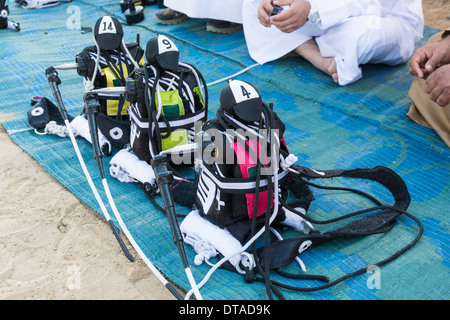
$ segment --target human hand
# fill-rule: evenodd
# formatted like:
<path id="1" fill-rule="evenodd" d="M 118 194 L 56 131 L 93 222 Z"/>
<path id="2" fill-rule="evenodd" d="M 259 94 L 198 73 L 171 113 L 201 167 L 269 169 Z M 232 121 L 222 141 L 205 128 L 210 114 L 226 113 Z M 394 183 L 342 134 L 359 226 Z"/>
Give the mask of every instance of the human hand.
<path id="1" fill-rule="evenodd" d="M 410 69 L 409 71 L 411 75 L 420 77 L 421 78 L 425 78 L 437 68 L 441 65 L 450 62 L 450 37 L 446 37 L 446 38 L 438 42 L 430 43 L 416 50 L 412 57 L 410 61 Z"/>
<path id="2" fill-rule="evenodd" d="M 431 100 L 435 102 L 441 106 L 445 106 L 449 104 L 450 100 L 450 63 L 437 69 L 428 76 L 426 80 L 426 84 L 425 91 L 429 96 Z"/>
<path id="3" fill-rule="evenodd" d="M 300 28 L 306 23 L 308 19 L 308 15 L 311 9 L 311 6 L 309 2 L 304 0 L 276 0 L 272 2 L 274 5 L 283 6 L 289 6 L 289 9 L 283 11 L 279 14 L 274 16 L 269 16 L 271 25 L 272 24 L 283 32 L 288 33 L 292 32 Z"/>
<path id="4" fill-rule="evenodd" d="M 273 9 L 272 0 L 261 0 L 258 7 L 258 18 L 261 24 L 266 27 L 270 27 L 271 25 L 270 19 L 271 13 Z"/>

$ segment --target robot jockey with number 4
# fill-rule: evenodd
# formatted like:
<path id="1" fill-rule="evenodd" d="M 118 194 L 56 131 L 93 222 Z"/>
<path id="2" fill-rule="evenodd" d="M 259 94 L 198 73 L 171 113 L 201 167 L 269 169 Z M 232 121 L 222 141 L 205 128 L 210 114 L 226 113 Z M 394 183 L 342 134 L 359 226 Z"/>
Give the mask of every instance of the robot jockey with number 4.
<path id="1" fill-rule="evenodd" d="M 264 103 L 256 87 L 244 81 L 230 80 L 220 94 L 220 106 L 216 114 L 217 118 L 208 120 L 202 127 L 202 155 L 199 170 L 198 186 L 193 210 L 185 217 L 180 226 L 185 242 L 193 247 L 196 253 L 195 262 L 196 266 L 206 262 L 213 267 L 199 284 L 199 288 L 204 285 L 214 271 L 219 267 L 242 274 L 246 283 L 265 282 L 267 294 L 271 299 L 273 294 L 283 298 L 280 288 L 298 291 L 322 290 L 353 276 L 364 273 L 368 266 L 332 281 L 325 275 L 306 273 L 306 266 L 298 256 L 308 249 L 333 241 L 389 232 L 400 215 L 405 215 L 421 226 L 420 222 L 406 211 L 411 200 L 405 182 L 391 169 L 380 166 L 369 168 L 317 170 L 297 165 L 298 158 L 289 152 L 284 137 L 285 125 L 274 111 L 272 105 Z M 373 202 L 375 206 L 323 220 L 313 219 L 310 214 L 310 205 L 315 199 L 312 188 L 347 191 L 358 195 L 355 199 L 358 203 L 360 195 Z M 360 190 L 336 186 L 315 184 L 309 180 L 363 179 L 368 183 L 379 184 L 390 191 L 395 201 L 394 205 L 386 205 L 371 195 Z M 395 259 L 417 242 L 423 232 L 421 228 L 414 240 L 401 250 L 376 264 L 379 266 Z M 307 288 L 287 283 L 294 280 L 314 280 L 324 284 Z M 290 272 L 298 268 L 302 269 L 299 274 Z M 221 259 L 212 264 L 213 257 Z M 334 223 L 345 219 L 347 223 Z M 369 211 L 369 215 L 358 216 Z M 275 280 L 274 273 L 281 278 Z M 329 225 L 323 231 L 322 225 Z M 335 210 L 344 209 L 337 206 Z"/>

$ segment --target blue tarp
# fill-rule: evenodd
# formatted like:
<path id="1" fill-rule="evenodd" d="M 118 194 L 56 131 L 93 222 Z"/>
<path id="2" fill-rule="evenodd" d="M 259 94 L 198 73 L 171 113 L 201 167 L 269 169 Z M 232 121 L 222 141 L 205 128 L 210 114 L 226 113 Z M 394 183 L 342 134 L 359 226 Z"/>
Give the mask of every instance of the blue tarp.
<path id="1" fill-rule="evenodd" d="M 350 279 L 329 289 L 310 293 L 283 290 L 286 299 L 449 299 L 449 252 L 448 209 L 450 190 L 449 149 L 432 130 L 420 126 L 405 118 L 410 102 L 407 94 L 412 81 L 407 64 L 394 67 L 368 65 L 363 67 L 364 78 L 349 86 L 339 87 L 327 76 L 300 58 L 288 58 L 257 66 L 234 78 L 254 83 L 266 102 L 274 103 L 274 109 L 286 125 L 285 139 L 291 152 L 299 157 L 298 165 L 319 169 L 348 169 L 373 167 L 379 165 L 389 167 L 401 176 L 407 184 L 412 200 L 409 212 L 420 219 L 425 229 L 423 237 L 411 250 L 379 270 L 377 281 L 380 287 L 371 285 L 374 274 L 368 273 Z M 27 115 L 32 95 L 52 96 L 44 71 L 48 67 L 75 61 L 75 55 L 93 43 L 93 32 L 83 33 L 73 26 L 93 27 L 97 19 L 104 15 L 114 16 L 126 23 L 117 0 L 98 1 L 80 1 L 39 10 L 27 10 L 11 4 L 10 19 L 21 23 L 22 31 L 0 30 L 0 56 L 2 69 L 0 113 L 13 115 L 13 120 L 2 122 L 12 139 L 81 200 L 101 213 L 82 171 L 69 139 L 50 135 L 41 136 L 28 129 Z M 236 73 L 256 63 L 248 55 L 243 33 L 221 34 L 207 33 L 204 20 L 190 19 L 178 25 L 166 26 L 158 24 L 152 19 L 157 6 L 146 6 L 144 21 L 132 26 L 124 25 L 124 40 L 131 43 L 139 33 L 142 46 L 158 32 L 169 36 L 180 49 L 180 60 L 195 65 L 209 83 Z M 187 290 L 189 286 L 176 249 L 173 243 L 168 221 L 151 203 L 136 184 L 122 183 L 108 176 L 108 181 L 117 206 L 130 231 L 147 256 L 170 281 Z M 406 217 L 401 217 L 393 230 L 385 234 L 334 242 L 302 253 L 301 257 L 310 274 L 322 274 L 334 279 L 385 258 L 410 242 L 417 235 L 418 227 Z M 201 290 L 204 299 L 268 299 L 263 283 L 247 284 L 240 274 L 218 269 Z M 309 212 L 315 217 L 327 219 L 356 210 L 365 204 L 353 196 L 315 190 L 315 200 Z M 61 90 L 66 108 L 71 115 L 77 115 L 82 110 L 84 89 L 81 77 L 74 71 L 60 71 Z M 82 139 L 77 140 L 89 170 L 102 195 L 102 189 L 91 145 Z M 335 181 L 342 185 L 372 192 L 388 203 L 393 201 L 383 188 L 356 181 Z M 214 118 L 224 81 L 210 86 L 209 118 Z M 205 264 L 199 267 L 193 265 L 194 250 L 186 246 L 195 279 L 199 282 L 210 268 Z M 289 285 L 318 286 L 315 282 L 288 280 Z M 426 27 L 422 44 L 437 30 Z M 177 206 L 177 213 L 188 213 L 190 209 Z M 105 170 L 109 173 L 109 158 L 104 158 Z"/>

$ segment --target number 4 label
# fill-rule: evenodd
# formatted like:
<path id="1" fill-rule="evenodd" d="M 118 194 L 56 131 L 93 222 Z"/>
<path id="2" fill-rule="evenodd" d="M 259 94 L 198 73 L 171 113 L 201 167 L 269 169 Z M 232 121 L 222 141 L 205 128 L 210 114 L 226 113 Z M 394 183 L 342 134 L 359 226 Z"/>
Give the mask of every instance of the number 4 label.
<path id="1" fill-rule="evenodd" d="M 250 98 L 251 94 L 250 92 L 246 90 L 245 86 L 242 85 L 241 88 L 243 96 L 244 96 L 248 99 Z"/>
<path id="2" fill-rule="evenodd" d="M 257 98 L 260 96 L 254 87 L 246 83 L 239 80 L 234 80 L 229 82 L 230 87 L 233 93 L 233 95 L 237 103 L 247 100 Z"/>

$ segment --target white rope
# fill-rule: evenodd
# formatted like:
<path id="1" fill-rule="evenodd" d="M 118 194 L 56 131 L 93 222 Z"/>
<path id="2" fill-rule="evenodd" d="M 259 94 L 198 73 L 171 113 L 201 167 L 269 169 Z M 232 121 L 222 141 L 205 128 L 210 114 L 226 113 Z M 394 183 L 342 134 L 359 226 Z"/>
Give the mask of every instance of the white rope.
<path id="1" fill-rule="evenodd" d="M 184 242 L 192 246 L 197 254 L 195 257 L 194 262 L 197 266 L 201 265 L 204 262 L 216 256 L 218 253 L 215 247 L 208 242 L 210 241 L 205 240 L 198 236 L 194 234 L 184 235 Z"/>
<path id="2" fill-rule="evenodd" d="M 125 59 L 125 61 L 127 57 L 128 57 L 136 69 L 140 68 L 140 67 L 137 61 L 134 60 L 133 57 L 129 51 L 128 48 L 125 43 L 123 39 L 122 38 L 121 45 L 124 50 L 126 54 Z"/>
<path id="3" fill-rule="evenodd" d="M 208 82 L 207 86 L 211 86 L 221 82 L 226 81 L 231 78 L 233 78 L 239 75 L 244 73 L 250 69 L 259 65 L 261 64 L 257 63 L 252 65 L 251 65 L 234 74 L 231 75 L 217 80 L 209 83 Z"/>
<path id="4" fill-rule="evenodd" d="M 67 127 L 64 125 L 59 125 L 54 121 L 50 121 L 46 126 L 44 129 L 44 132 L 40 132 L 35 129 L 35 133 L 40 135 L 51 134 L 56 135 L 60 137 L 68 137 L 69 133 Z M 74 137 L 75 136 L 77 136 L 76 130 L 73 130 Z"/>

